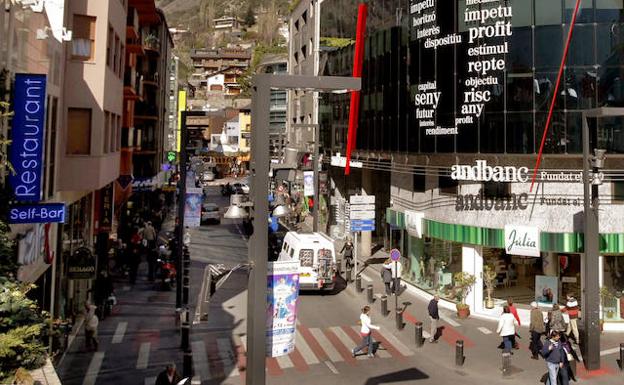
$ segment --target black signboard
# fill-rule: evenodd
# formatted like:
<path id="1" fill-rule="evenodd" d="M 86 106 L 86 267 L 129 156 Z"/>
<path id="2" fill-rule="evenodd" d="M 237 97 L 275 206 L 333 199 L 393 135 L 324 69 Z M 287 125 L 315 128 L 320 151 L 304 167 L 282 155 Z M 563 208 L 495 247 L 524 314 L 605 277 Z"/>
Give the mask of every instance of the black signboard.
<path id="1" fill-rule="evenodd" d="M 95 279 L 96 273 L 96 257 L 91 251 L 91 250 L 85 247 L 78 248 L 69 258 L 68 263 L 67 279 Z"/>

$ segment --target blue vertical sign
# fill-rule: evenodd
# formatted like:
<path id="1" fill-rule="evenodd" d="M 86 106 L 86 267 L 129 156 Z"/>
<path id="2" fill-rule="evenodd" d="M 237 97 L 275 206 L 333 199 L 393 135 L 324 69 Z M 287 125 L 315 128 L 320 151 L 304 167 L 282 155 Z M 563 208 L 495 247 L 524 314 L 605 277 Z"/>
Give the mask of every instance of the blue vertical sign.
<path id="1" fill-rule="evenodd" d="M 44 141 L 45 117 L 46 75 L 34 74 L 16 74 L 14 90 L 14 103 L 13 107 L 14 115 L 12 121 L 12 142 L 10 148 L 10 161 L 16 173 L 9 176 L 9 181 L 13 189 L 15 200 L 23 202 L 37 202 L 41 199 Z"/>

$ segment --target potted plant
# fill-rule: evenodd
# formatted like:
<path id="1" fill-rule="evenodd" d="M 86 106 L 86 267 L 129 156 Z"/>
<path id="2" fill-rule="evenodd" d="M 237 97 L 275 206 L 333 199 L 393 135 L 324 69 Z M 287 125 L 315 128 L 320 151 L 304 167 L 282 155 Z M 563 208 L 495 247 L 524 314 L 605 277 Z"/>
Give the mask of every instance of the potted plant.
<path id="1" fill-rule="evenodd" d="M 144 45 L 149 48 L 156 49 L 158 49 L 158 46 L 159 40 L 157 35 L 153 33 L 148 33 L 144 38 Z"/>
<path id="2" fill-rule="evenodd" d="M 484 270 L 482 276 L 484 283 L 486 287 L 487 297 L 485 305 L 486 309 L 490 309 L 494 308 L 494 302 L 492 296 L 493 291 L 495 287 L 496 279 L 497 275 L 493 266 L 488 264 L 484 266 Z"/>
<path id="3" fill-rule="evenodd" d="M 470 273 L 464 272 L 459 272 L 454 274 L 454 290 L 459 301 L 460 302 L 456 305 L 458 318 L 463 319 L 467 318 L 470 314 L 469 306 L 464 302 L 467 296 L 476 282 L 476 277 Z"/>

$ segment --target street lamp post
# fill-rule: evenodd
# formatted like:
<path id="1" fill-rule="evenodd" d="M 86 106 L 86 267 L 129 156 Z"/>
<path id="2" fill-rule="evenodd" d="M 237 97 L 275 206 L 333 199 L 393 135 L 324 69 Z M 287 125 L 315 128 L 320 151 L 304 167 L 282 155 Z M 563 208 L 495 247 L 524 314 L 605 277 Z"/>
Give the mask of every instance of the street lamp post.
<path id="1" fill-rule="evenodd" d="M 594 156 L 590 156 L 590 134 L 588 122 L 588 118 L 599 118 L 624 116 L 624 108 L 616 108 L 605 107 L 584 111 L 582 117 L 583 167 L 584 213 L 584 276 L 583 301 L 583 357 L 587 370 L 600 370 L 600 303 L 599 298 L 600 281 L 599 262 L 600 246 L 599 223 L 599 203 L 598 188 L 601 183 L 600 170 L 603 166 L 604 160 L 604 150 L 595 150 Z"/>
<path id="2" fill-rule="evenodd" d="M 252 217 L 254 230 L 249 240 L 249 259 L 251 267 L 248 286 L 247 339 L 247 366 L 246 385 L 264 385 L 266 381 L 265 365 L 266 349 L 266 309 L 268 258 L 268 241 L 267 220 L 269 212 L 267 193 L 269 182 L 269 114 L 271 89 L 298 89 L 328 92 L 339 90 L 359 90 L 361 86 L 361 79 L 348 77 L 328 77 L 258 74 L 253 77 L 252 100 L 251 166 L 252 180 Z"/>

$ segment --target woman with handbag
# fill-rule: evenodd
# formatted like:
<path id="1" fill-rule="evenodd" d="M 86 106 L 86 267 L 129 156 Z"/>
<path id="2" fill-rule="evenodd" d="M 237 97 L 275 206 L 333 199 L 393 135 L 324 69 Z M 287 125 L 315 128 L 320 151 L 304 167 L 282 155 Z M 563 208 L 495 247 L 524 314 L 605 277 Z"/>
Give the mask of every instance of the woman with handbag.
<path id="1" fill-rule="evenodd" d="M 379 326 L 373 325 L 371 319 L 369 315 L 370 311 L 370 306 L 364 306 L 361 313 L 360 318 L 361 329 L 360 333 L 362 337 L 362 342 L 356 347 L 352 351 L 352 355 L 354 358 L 357 354 L 359 352 L 366 347 L 368 347 L 367 353 L 369 358 L 374 357 L 374 341 L 371 334 L 373 330 L 378 330 L 381 328 Z"/>

